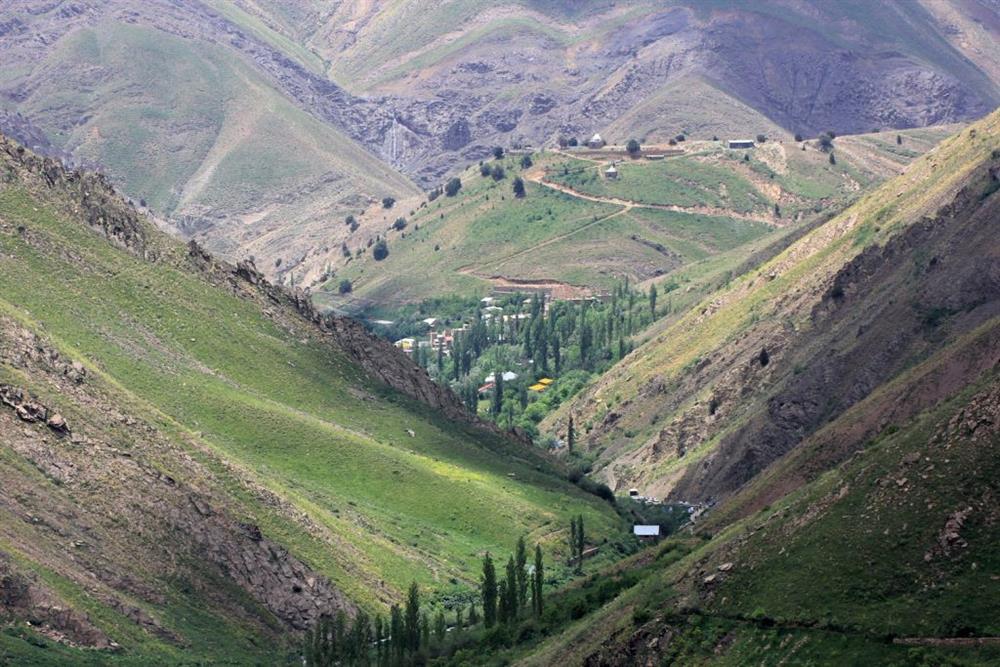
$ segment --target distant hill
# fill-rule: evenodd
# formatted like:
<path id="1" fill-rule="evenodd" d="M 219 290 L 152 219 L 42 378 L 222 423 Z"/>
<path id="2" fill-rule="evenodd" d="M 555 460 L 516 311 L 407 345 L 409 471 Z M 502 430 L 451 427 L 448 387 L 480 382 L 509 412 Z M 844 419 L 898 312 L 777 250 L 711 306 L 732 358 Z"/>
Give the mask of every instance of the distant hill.
<path id="1" fill-rule="evenodd" d="M 766 141 L 749 150 L 729 150 L 724 142 L 687 140 L 674 145 L 644 145 L 641 158 L 628 158 L 622 146 L 608 146 L 598 151 L 581 148 L 530 153 L 531 167 L 522 167 L 523 153 L 484 162 L 485 177 L 478 165 L 460 174 L 462 189 L 453 197 L 407 199 L 389 211 L 376 204 L 358 219 L 364 224 L 346 240 L 350 261 L 338 247 L 327 258 L 337 273 L 316 299 L 351 310 L 417 301 L 427 297 L 487 292 L 491 286 L 564 284 L 568 293 L 594 294 L 628 278 L 633 284 L 656 278 L 674 285 L 684 301 L 696 300 L 692 294 L 722 279 L 755 252 L 839 210 L 888 177 L 898 174 L 912 159 L 933 146 L 955 128 L 937 127 L 889 133 L 839 137 L 828 152 L 814 142 Z M 378 235 L 388 240 L 389 257 L 377 261 L 367 246 Z M 527 184 L 524 198 L 514 197 L 512 182 L 519 177 Z M 352 280 L 353 292 L 345 297 L 337 294 L 339 283 Z M 399 216 L 408 223 L 402 231 L 391 228 Z M 319 264 L 305 280 L 320 279 Z M 499 181 L 491 173 L 498 166 L 505 172 Z M 606 172 L 614 164 L 618 175 L 610 179 Z"/>
<path id="2" fill-rule="evenodd" d="M 157 230 L 114 193 L 106 179 L 86 172 L 68 171 L 3 137 L 0 141 L 0 473 L 0 662 L 19 664 L 104 664 L 112 658 L 130 664 L 281 662 L 296 633 L 336 610 L 383 612 L 416 580 L 432 608 L 475 585 L 483 552 L 508 553 L 520 534 L 545 546 L 557 577 L 568 517 L 583 513 L 594 540 L 621 535 L 617 516 L 606 502 L 565 481 L 560 466 L 540 451 L 473 421 L 449 391 L 441 389 L 400 352 L 346 319 L 319 319 L 304 294 L 271 287 L 250 262 L 232 265 L 213 258 L 196 244 L 183 245 Z"/>
<path id="3" fill-rule="evenodd" d="M 33 144 L 104 168 L 133 200 L 144 200 L 166 223 L 231 258 L 253 255 L 263 272 L 294 283 L 347 238 L 340 220 L 387 196 L 401 198 L 431 187 L 488 155 L 492 145 L 549 144 L 561 135 L 583 137 L 600 130 L 615 144 L 634 137 L 651 144 L 684 132 L 691 138 L 814 135 L 830 129 L 842 135 L 976 119 L 1000 104 L 1000 19 L 995 4 L 976 0 L 915 0 L 911 2 L 731 2 L 560 2 L 545 0 L 341 3 L 227 0 L 77 3 L 13 0 L 0 10 L 0 128 Z"/>

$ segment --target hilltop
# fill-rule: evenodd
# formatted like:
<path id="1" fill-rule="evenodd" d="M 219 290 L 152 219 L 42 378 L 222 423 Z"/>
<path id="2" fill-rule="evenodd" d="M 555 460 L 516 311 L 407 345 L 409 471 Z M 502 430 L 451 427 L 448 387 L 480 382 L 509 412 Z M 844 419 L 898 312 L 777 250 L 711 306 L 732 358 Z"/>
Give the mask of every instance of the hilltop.
<path id="1" fill-rule="evenodd" d="M 286 284 L 304 284 L 302 274 L 325 271 L 326 257 L 348 238 L 341 221 L 386 197 L 406 198 L 489 156 L 492 146 L 552 145 L 560 136 L 586 138 L 597 130 L 619 145 L 632 137 L 652 145 L 681 133 L 698 140 L 766 135 L 777 140 L 829 131 L 841 134 L 949 123 L 980 117 L 1000 102 L 1000 18 L 992 5 L 961 0 L 890 3 L 844 2 L 655 2 L 557 1 L 305 3 L 280 0 L 169 2 L 54 2 L 16 0 L 0 10 L 0 128 L 41 150 L 105 169 L 124 192 L 173 229 L 234 260 L 253 256 L 262 271 Z"/>
<path id="2" fill-rule="evenodd" d="M 0 569 L 6 626 L 0 636 L 0 656 L 22 662 L 157 664 L 195 660 L 235 664 L 273 660 L 322 614 L 359 609 L 376 612 L 401 599 L 411 580 L 421 583 L 432 607 L 467 599 L 483 552 L 505 553 L 519 534 L 544 545 L 557 578 L 568 517 L 583 514 L 595 542 L 609 538 L 605 551 L 611 559 L 621 527 L 610 505 L 564 480 L 561 466 L 543 454 L 477 421 L 405 357 L 348 320 L 319 317 L 303 294 L 270 286 L 251 262 L 228 265 L 195 244 L 182 245 L 159 231 L 116 194 L 105 177 L 63 168 L 3 138 L 0 150 L 0 435 L 3 442 L 0 493 Z"/>

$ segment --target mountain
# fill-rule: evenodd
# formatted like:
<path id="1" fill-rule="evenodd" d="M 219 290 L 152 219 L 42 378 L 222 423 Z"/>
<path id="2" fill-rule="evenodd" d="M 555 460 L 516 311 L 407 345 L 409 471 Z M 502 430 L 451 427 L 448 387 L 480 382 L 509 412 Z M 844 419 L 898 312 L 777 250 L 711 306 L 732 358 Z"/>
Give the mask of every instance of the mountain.
<path id="1" fill-rule="evenodd" d="M 462 188 L 456 195 L 402 200 L 391 211 L 375 206 L 359 218 L 361 226 L 319 266 L 342 266 L 315 297 L 319 303 L 350 309 L 382 308 L 444 295 L 484 294 L 492 287 L 541 286 L 578 296 L 606 291 L 625 279 L 635 282 L 658 280 L 675 286 L 671 298 L 688 302 L 738 268 L 748 257 L 827 218 L 887 178 L 897 175 L 911 161 L 956 129 L 952 125 L 896 132 L 837 137 L 830 152 L 815 142 L 768 140 L 749 150 L 730 150 L 720 141 L 687 140 L 663 145 L 644 145 L 639 156 L 629 158 L 621 147 L 515 152 L 460 173 Z M 377 260 L 368 249 L 378 236 L 388 241 L 389 256 Z M 524 197 L 514 197 L 512 183 L 518 177 L 525 183 Z M 304 274 L 307 284 L 325 277 L 319 267 Z M 338 294 L 340 282 L 350 280 L 354 289 L 348 296 Z M 393 228 L 400 215 L 407 225 L 402 229 Z M 503 178 L 495 178 L 496 167 L 503 169 Z M 615 178 L 606 174 L 614 164 Z"/>
<path id="2" fill-rule="evenodd" d="M 235 266 L 214 258 L 194 242 L 184 246 L 158 230 L 115 193 L 107 177 L 61 167 L 6 138 L 0 141 L 0 454 L 0 662 L 19 664 L 155 664 L 199 661 L 223 664 L 272 663 L 298 647 L 298 632 L 335 610 L 383 612 L 416 580 L 424 587 L 427 605 L 462 597 L 475 582 L 483 552 L 505 553 L 522 534 L 558 557 L 569 516 L 584 515 L 594 540 L 619 540 L 619 518 L 606 502 L 565 481 L 561 466 L 543 453 L 468 416 L 451 393 L 437 386 L 405 356 L 349 320 L 319 317 L 302 293 L 274 287 L 247 260 Z M 555 558 L 549 567 L 556 578 L 564 567 Z"/>
<path id="3" fill-rule="evenodd" d="M 342 219 L 388 196 L 399 198 L 433 186 L 489 154 L 491 147 L 551 143 L 560 135 L 586 137 L 599 130 L 616 144 L 633 136 L 650 144 L 684 133 L 695 138 L 859 132 L 947 123 L 980 117 L 1000 103 L 1000 11 L 988 0 L 929 0 L 905 2 L 770 0 L 763 2 L 561 2 L 557 0 L 327 3 L 276 0 L 111 2 L 15 0 L 0 8 L 0 50 L 6 66 L 0 77 L 0 130 L 105 169 L 132 199 L 143 200 L 167 224 L 232 259 L 253 255 L 266 275 L 301 284 L 302 272 L 324 272 L 323 257 L 347 239 Z"/>
<path id="4" fill-rule="evenodd" d="M 645 575 L 638 583 L 588 619 L 525 653 L 520 664 L 994 664 L 998 658 L 998 512 L 997 493 L 1000 387 L 1000 250 L 994 234 L 1000 210 L 1000 111 L 954 135 L 891 180 L 760 267 L 739 276 L 638 349 L 553 419 L 551 428 L 572 413 L 588 433 L 582 440 L 603 476 L 613 484 L 689 500 L 696 508 L 694 525 L 632 562 Z"/>
<path id="5" fill-rule="evenodd" d="M 644 486 L 661 496 L 668 493 L 686 500 L 706 501 L 730 494 L 806 437 L 901 372 L 928 357 L 945 341 L 971 331 L 991 317 L 996 305 L 996 249 L 986 217 L 969 215 L 951 224 L 933 224 L 982 207 L 995 182 L 967 184 L 973 172 L 978 178 L 996 145 L 996 113 L 915 161 L 902 176 L 865 195 L 857 204 L 802 238 L 769 262 L 735 280 L 665 328 L 554 419 L 562 422 L 570 412 L 586 427 L 588 444 L 598 457 L 601 473 L 614 487 Z"/>

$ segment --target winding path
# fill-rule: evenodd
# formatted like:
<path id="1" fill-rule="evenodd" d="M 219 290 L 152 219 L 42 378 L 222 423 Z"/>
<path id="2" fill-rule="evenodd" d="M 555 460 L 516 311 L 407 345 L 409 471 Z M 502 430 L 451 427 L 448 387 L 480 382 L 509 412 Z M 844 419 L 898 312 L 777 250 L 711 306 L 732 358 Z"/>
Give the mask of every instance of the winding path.
<path id="1" fill-rule="evenodd" d="M 742 213 L 722 208 L 703 206 L 682 207 L 677 205 L 645 203 L 613 197 L 605 197 L 583 192 L 562 184 L 547 180 L 541 172 L 536 170 L 525 174 L 526 179 L 541 186 L 584 200 L 621 206 L 626 210 L 633 208 L 642 208 L 719 217 L 724 217 L 762 223 L 776 227 L 774 218 L 768 215 L 749 213 Z"/>

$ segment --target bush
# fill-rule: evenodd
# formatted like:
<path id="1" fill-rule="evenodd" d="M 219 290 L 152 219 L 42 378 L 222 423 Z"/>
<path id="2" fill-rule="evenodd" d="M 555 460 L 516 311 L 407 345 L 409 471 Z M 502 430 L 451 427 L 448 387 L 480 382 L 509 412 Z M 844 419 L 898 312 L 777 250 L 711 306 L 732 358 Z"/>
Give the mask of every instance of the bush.
<path id="1" fill-rule="evenodd" d="M 758 134 L 756 137 L 756 142 L 761 144 L 766 143 L 767 139 L 766 135 L 762 134 Z"/>
<path id="2" fill-rule="evenodd" d="M 445 192 L 446 196 L 450 197 L 454 197 L 458 193 L 462 186 L 460 179 L 457 177 L 452 177 L 447 183 L 445 187 Z"/>
<path id="3" fill-rule="evenodd" d="M 495 159 L 502 159 L 505 153 L 503 147 L 497 146 L 492 149 L 492 153 Z"/>
<path id="4" fill-rule="evenodd" d="M 393 222 L 392 228 L 397 231 L 401 231 L 406 228 L 407 222 L 405 218 L 399 217 Z"/>
<path id="5" fill-rule="evenodd" d="M 626 145 L 626 149 L 629 155 L 634 156 L 638 155 L 641 150 L 641 146 L 639 142 L 635 139 L 630 139 Z"/>
<path id="6" fill-rule="evenodd" d="M 686 136 L 683 134 L 678 134 L 675 138 L 675 139 L 678 143 L 686 141 Z"/>
<path id="7" fill-rule="evenodd" d="M 495 181 L 499 181 L 504 179 L 506 175 L 504 169 L 502 165 L 496 164 L 492 169 L 492 177 Z"/>
<path id="8" fill-rule="evenodd" d="M 794 136 L 794 141 L 798 142 L 802 142 L 803 141 L 803 137 L 800 133 L 796 133 Z"/>
<path id="9" fill-rule="evenodd" d="M 480 172 L 483 177 L 489 177 L 492 172 L 492 167 L 485 163 L 480 163 Z"/>
<path id="10" fill-rule="evenodd" d="M 529 155 L 524 155 L 521 160 L 520 163 L 522 169 L 526 169 L 533 166 L 533 161 Z"/>
<path id="11" fill-rule="evenodd" d="M 356 221 L 355 216 L 351 215 L 347 215 L 345 219 L 345 224 L 353 229 L 356 224 Z"/>
<path id="12" fill-rule="evenodd" d="M 374 244 L 373 251 L 373 258 L 377 261 L 382 261 L 388 256 L 389 252 L 387 243 L 384 239 L 380 239 Z"/>
<path id="13" fill-rule="evenodd" d="M 338 288 L 339 294 L 347 294 L 353 291 L 353 287 L 351 281 L 347 279 L 342 279 L 339 284 Z"/>
<path id="14" fill-rule="evenodd" d="M 392 196 L 382 198 L 382 204 L 384 209 L 391 209 L 394 205 L 396 200 Z"/>

